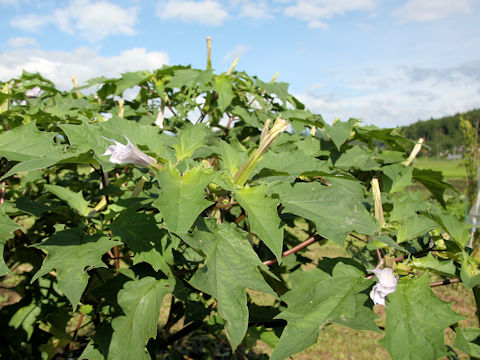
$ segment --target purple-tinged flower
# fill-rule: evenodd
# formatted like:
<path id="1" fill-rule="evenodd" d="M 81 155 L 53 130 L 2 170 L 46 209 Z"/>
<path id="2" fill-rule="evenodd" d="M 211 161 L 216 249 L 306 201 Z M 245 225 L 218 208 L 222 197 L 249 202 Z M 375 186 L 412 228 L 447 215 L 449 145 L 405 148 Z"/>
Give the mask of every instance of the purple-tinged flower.
<path id="1" fill-rule="evenodd" d="M 152 166 L 156 168 L 158 167 L 157 161 L 140 150 L 134 145 L 130 141 L 126 136 L 124 136 L 128 143 L 125 145 L 115 140 L 110 139 L 103 137 L 107 140 L 114 143 L 114 145 L 109 145 L 103 155 L 111 155 L 110 162 L 117 164 L 134 164 L 139 166 L 146 167 Z"/>
<path id="2" fill-rule="evenodd" d="M 393 274 L 393 270 L 390 268 L 383 268 L 385 269 L 380 269 L 368 270 L 377 276 L 378 282 L 373 288 L 370 293 L 370 297 L 375 304 L 385 305 L 385 297 L 389 294 L 395 292 L 398 280 Z"/>
<path id="3" fill-rule="evenodd" d="M 41 96 L 42 92 L 43 92 L 39 86 L 35 86 L 34 88 L 30 89 L 25 92 L 26 97 L 37 98 Z"/>

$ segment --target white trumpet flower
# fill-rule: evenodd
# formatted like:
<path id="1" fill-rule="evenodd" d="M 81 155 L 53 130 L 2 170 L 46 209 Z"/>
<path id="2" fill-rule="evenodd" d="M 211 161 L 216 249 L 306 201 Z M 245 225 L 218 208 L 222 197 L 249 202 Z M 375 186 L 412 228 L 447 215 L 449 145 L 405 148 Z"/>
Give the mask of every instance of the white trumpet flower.
<path id="1" fill-rule="evenodd" d="M 128 143 L 125 145 L 115 140 L 104 137 L 105 139 L 115 144 L 108 146 L 105 152 L 102 156 L 111 155 L 110 162 L 117 164 L 132 164 L 144 167 L 152 166 L 156 168 L 158 167 L 157 161 L 140 150 L 134 145 L 130 141 L 126 136 L 124 136 Z"/>
<path id="2" fill-rule="evenodd" d="M 374 273 L 378 279 L 378 283 L 375 285 L 370 293 L 370 297 L 375 304 L 385 305 L 385 297 L 389 294 L 395 292 L 398 280 L 393 274 L 393 270 L 390 268 L 381 269 L 367 270 L 370 272 Z"/>

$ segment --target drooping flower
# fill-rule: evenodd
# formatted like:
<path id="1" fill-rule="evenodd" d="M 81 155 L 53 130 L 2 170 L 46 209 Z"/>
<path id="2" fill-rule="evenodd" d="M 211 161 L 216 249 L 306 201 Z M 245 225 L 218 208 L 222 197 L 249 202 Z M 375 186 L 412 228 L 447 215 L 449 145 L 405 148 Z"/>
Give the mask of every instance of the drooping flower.
<path id="1" fill-rule="evenodd" d="M 377 276 L 378 282 L 373 288 L 370 293 L 370 297 L 374 302 L 376 304 L 385 305 L 385 297 L 389 294 L 395 292 L 398 280 L 393 274 L 393 270 L 390 268 L 385 268 L 383 269 L 374 269 L 369 271 L 373 273 Z"/>
<path id="2" fill-rule="evenodd" d="M 157 168 L 158 166 L 157 161 L 140 150 L 134 145 L 130 141 L 126 136 L 124 136 L 128 143 L 125 145 L 115 140 L 104 137 L 107 140 L 115 144 L 108 146 L 103 156 L 107 155 L 111 155 L 110 162 L 117 164 L 134 164 L 139 166 L 146 167 L 152 166 Z"/>

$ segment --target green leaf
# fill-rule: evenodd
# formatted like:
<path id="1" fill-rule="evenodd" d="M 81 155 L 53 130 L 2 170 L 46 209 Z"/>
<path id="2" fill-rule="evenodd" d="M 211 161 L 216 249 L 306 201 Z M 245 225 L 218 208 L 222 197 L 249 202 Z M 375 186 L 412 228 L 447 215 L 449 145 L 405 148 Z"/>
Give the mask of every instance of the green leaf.
<path id="1" fill-rule="evenodd" d="M 167 226 L 170 232 L 183 233 L 187 232 L 201 212 L 212 203 L 204 199 L 204 189 L 208 185 L 212 178 L 212 174 L 201 167 L 198 167 L 185 171 L 182 176 L 175 167 L 170 167 L 157 173 L 156 177 L 160 185 L 162 191 L 157 200 L 152 204 L 160 210 Z"/>
<path id="2" fill-rule="evenodd" d="M 456 190 L 453 186 L 444 180 L 442 172 L 426 169 L 422 169 L 414 168 L 412 176 L 414 180 L 421 183 L 431 192 L 434 197 L 442 206 L 446 206 L 443 196 L 446 189 Z"/>
<path id="3" fill-rule="evenodd" d="M 262 125 L 259 121 L 257 116 L 255 116 L 255 113 L 252 113 L 245 108 L 240 106 L 234 106 L 231 110 L 232 115 L 234 115 L 238 117 L 242 120 L 246 122 L 248 125 L 253 127 L 260 128 L 262 127 Z"/>
<path id="4" fill-rule="evenodd" d="M 405 221 L 400 225 L 397 234 L 397 243 L 400 243 L 411 240 L 423 235 L 429 231 L 437 227 L 437 223 L 429 218 L 425 216 L 421 215 L 417 215 L 403 220 Z"/>
<path id="5" fill-rule="evenodd" d="M 83 121 L 81 125 L 65 124 L 60 124 L 59 127 L 64 131 L 68 138 L 72 150 L 82 153 L 93 150 L 103 167 L 108 170 L 114 168 L 113 164 L 110 164 L 107 158 L 99 158 L 100 155 L 104 154 L 108 146 L 113 144 L 102 137 L 107 137 L 111 134 L 105 134 L 100 123 L 90 124 Z M 118 138 L 118 141 L 124 141 L 126 140 Z"/>
<path id="6" fill-rule="evenodd" d="M 148 71 L 143 70 L 143 71 L 130 72 L 122 73 L 120 79 L 116 83 L 117 87 L 116 94 L 121 95 L 125 90 L 143 82 L 147 80 L 152 77 L 152 73 Z"/>
<path id="7" fill-rule="evenodd" d="M 471 327 L 463 328 L 458 327 L 455 329 L 456 333 L 455 340 L 453 346 L 458 349 L 470 356 L 476 358 L 480 358 L 480 329 Z"/>
<path id="8" fill-rule="evenodd" d="M 407 279 L 400 280 L 394 293 L 388 295 L 386 309 L 386 336 L 379 341 L 389 353 L 392 359 L 412 360 L 437 359 L 442 356 L 447 355 L 444 343 L 444 329 L 449 326 L 463 319 L 451 309 L 451 305 L 437 298 L 430 288 L 428 273 L 419 278 Z"/>
<path id="9" fill-rule="evenodd" d="M 249 346 L 250 342 L 252 347 L 256 345 L 257 340 L 260 340 L 269 346 L 269 347 L 274 348 L 278 343 L 279 339 L 274 330 L 270 330 L 266 328 L 262 325 L 257 327 L 249 327 L 246 338 L 247 339 L 247 348 L 251 347 Z"/>
<path id="10" fill-rule="evenodd" d="M 51 132 L 42 132 L 37 129 L 35 122 L 28 123 L 30 124 L 20 126 L 9 131 L 5 131 L 0 134 L 0 156 L 4 157 L 11 161 L 22 161 L 46 157 L 53 153 L 60 153 L 64 148 L 56 145 L 53 140 L 56 134 Z"/>
<path id="11" fill-rule="evenodd" d="M 418 191 L 416 192 L 409 192 L 400 198 L 395 198 L 393 201 L 393 209 L 390 215 L 390 222 L 402 222 L 406 219 L 412 216 L 416 216 L 418 211 L 426 211 L 428 207 L 428 203 L 422 198 L 422 193 Z"/>
<path id="12" fill-rule="evenodd" d="M 15 208 L 23 212 L 33 215 L 38 218 L 43 214 L 55 207 L 47 205 L 39 199 L 36 199 L 36 201 L 32 201 L 30 198 L 23 196 L 25 197 L 20 197 L 16 199 L 15 204 Z"/>
<path id="13" fill-rule="evenodd" d="M 327 324 L 336 323 L 359 330 L 379 331 L 375 323 L 375 315 L 371 308 L 365 305 L 369 297 L 363 292 L 372 285 L 372 281 L 365 278 L 364 273 L 355 267 L 339 262 L 334 267 L 331 275 L 318 268 L 307 272 L 297 271 L 291 275 L 291 282 L 295 287 L 281 298 L 289 307 L 275 318 L 285 319 L 288 323 L 281 336 L 278 344 L 272 353 L 271 360 L 281 360 L 301 351 L 316 343 L 319 333 Z"/>
<path id="14" fill-rule="evenodd" d="M 153 215 L 134 211 L 131 209 L 125 209 L 114 221 L 110 226 L 112 234 L 120 236 L 122 242 L 128 246 L 134 253 L 133 264 L 145 262 L 151 265 L 156 271 L 161 270 L 166 274 L 172 273 L 170 266 L 174 263 L 172 251 L 172 247 L 175 240 L 169 237 L 167 232 L 159 228 Z"/>
<path id="15" fill-rule="evenodd" d="M 324 124 L 324 129 L 326 133 L 331 139 L 339 151 L 344 142 L 349 138 L 354 125 L 355 125 L 356 121 L 355 119 L 349 119 L 348 122 L 345 122 L 337 120 L 331 126 L 327 123 Z"/>
<path id="16" fill-rule="evenodd" d="M 208 133 L 207 127 L 203 124 L 199 124 L 195 125 L 188 125 L 181 129 L 178 134 L 178 140 L 175 146 L 177 159 L 179 161 L 191 157 L 196 150 L 201 147 L 207 145 L 206 140 Z"/>
<path id="17" fill-rule="evenodd" d="M 302 151 L 298 150 L 297 151 L 284 153 L 275 153 L 271 151 L 267 152 L 259 163 L 256 168 L 259 170 L 263 168 L 269 169 L 288 174 L 294 176 L 298 176 L 304 174 L 312 175 L 317 174 L 328 174 L 332 173 L 326 161 L 322 161 L 310 156 L 305 155 Z"/>
<path id="18" fill-rule="evenodd" d="M 334 162 L 334 166 L 341 169 L 347 170 L 353 168 L 362 170 L 367 171 L 379 168 L 379 164 L 374 160 L 373 156 L 374 156 L 373 152 L 357 145 L 349 149 L 340 155 L 338 159 Z"/>
<path id="19" fill-rule="evenodd" d="M 27 337 L 27 341 L 29 340 L 33 332 L 37 319 L 41 313 L 41 308 L 34 300 L 30 304 L 17 310 L 17 311 L 12 317 L 9 322 L 9 326 L 11 326 L 17 329 L 21 327 L 26 333 Z"/>
<path id="20" fill-rule="evenodd" d="M 94 268 L 107 267 L 105 263 L 101 260 L 102 255 L 119 243 L 102 236 L 96 235 L 87 235 L 81 230 L 77 228 L 69 230 L 60 231 L 51 236 L 46 240 L 34 247 L 44 250 L 49 254 L 44 260 L 42 266 L 34 276 L 31 281 L 32 283 L 40 277 L 55 269 L 57 273 L 57 279 L 59 287 L 65 294 L 75 309 L 86 286 L 89 278 L 87 270 Z"/>
<path id="21" fill-rule="evenodd" d="M 75 210 L 81 215 L 86 217 L 89 212 L 88 206 L 89 202 L 85 200 L 82 194 L 82 191 L 74 192 L 67 188 L 60 186 L 48 184 L 44 185 L 45 189 L 55 195 L 62 200 L 66 202 L 69 206 Z"/>
<path id="22" fill-rule="evenodd" d="M 231 103 L 235 96 L 232 87 L 232 80 L 227 75 L 221 75 L 215 79 L 214 85 L 214 89 L 218 95 L 218 100 L 219 110 L 223 113 Z"/>
<path id="23" fill-rule="evenodd" d="M 158 279 L 151 277 L 145 277 L 138 280 L 134 280 L 126 282 L 123 288 L 118 294 L 118 303 L 122 309 L 124 315 L 114 318 L 112 322 L 113 333 L 108 352 L 108 360 L 150 360 L 150 357 L 145 349 L 146 344 L 150 338 L 156 338 L 161 304 L 164 296 L 172 291 L 174 287 L 174 282 L 170 280 Z"/>
<path id="24" fill-rule="evenodd" d="M 289 83 L 281 82 L 267 83 L 257 79 L 256 81 L 256 85 L 264 89 L 269 93 L 272 94 L 272 93 L 277 95 L 280 100 L 285 104 L 287 100 Z"/>
<path id="25" fill-rule="evenodd" d="M 368 242 L 367 247 L 369 250 L 373 250 L 383 248 L 387 245 L 391 247 L 404 252 L 408 252 L 405 248 L 397 244 L 391 237 L 384 235 L 379 235 L 375 236 L 371 236 L 373 241 Z"/>
<path id="26" fill-rule="evenodd" d="M 284 212 L 289 212 L 313 221 L 315 223 L 318 233 L 324 237 L 332 240 L 343 246 L 345 238 L 351 231 L 355 231 L 361 234 L 373 235 L 380 230 L 378 222 L 368 213 L 360 200 L 346 191 L 343 186 L 323 186 L 319 183 L 297 183 L 292 187 L 286 183 L 272 188 L 272 192 L 278 192 L 281 201 L 285 206 Z"/>
<path id="27" fill-rule="evenodd" d="M 245 188 L 235 191 L 235 196 L 242 208 L 244 208 L 248 215 L 248 219 L 250 226 L 250 231 L 258 235 L 261 240 L 265 243 L 275 256 L 280 263 L 283 247 L 283 226 L 277 211 L 278 200 L 273 199 L 266 196 L 265 185 L 255 187 Z"/>
<path id="28" fill-rule="evenodd" d="M 237 171 L 240 163 L 240 158 L 237 151 L 233 147 L 233 146 L 222 140 L 220 140 L 220 145 L 219 150 L 222 164 L 222 168 L 227 169 L 231 176 L 233 177 Z"/>
<path id="29" fill-rule="evenodd" d="M 53 165 L 58 162 L 58 158 L 42 158 L 38 159 L 33 159 L 21 162 L 12 167 L 9 171 L 0 178 L 2 180 L 20 172 L 25 172 L 29 171 L 42 169 Z"/>
<path id="30" fill-rule="evenodd" d="M 202 219 L 197 222 L 193 237 L 186 235 L 181 237 L 189 245 L 205 254 L 206 260 L 204 266 L 191 278 L 190 283 L 194 287 L 215 297 L 218 302 L 218 310 L 221 317 L 226 321 L 225 326 L 232 348 L 235 349 L 240 343 L 245 335 L 248 325 L 248 314 L 246 290 L 248 288 L 276 296 L 261 275 L 259 268 L 268 271 L 268 269 L 260 260 L 249 244 L 246 233 L 240 230 L 233 224 L 216 224 L 216 219 Z"/>
<path id="31" fill-rule="evenodd" d="M 12 237 L 14 231 L 20 228 L 16 223 L 12 220 L 0 209 L 0 276 L 3 276 L 9 272 L 9 270 L 5 263 L 3 253 L 4 255 L 4 247 L 8 239 Z"/>
<path id="32" fill-rule="evenodd" d="M 308 110 L 302 110 L 298 109 L 292 110 L 293 109 L 288 109 L 286 110 L 281 112 L 280 115 L 281 118 L 287 120 L 296 120 L 294 119 L 301 120 L 308 120 L 308 119 L 312 118 L 313 114 Z"/>
<path id="33" fill-rule="evenodd" d="M 175 71 L 173 76 L 169 79 L 166 85 L 170 88 L 178 88 L 180 89 L 185 86 L 190 87 L 198 85 L 198 84 L 203 85 L 212 80 L 212 70 L 203 70 L 203 71 L 195 69 L 181 69 Z"/>
<path id="34" fill-rule="evenodd" d="M 456 272 L 456 268 L 454 264 L 453 265 L 453 260 L 447 260 L 449 261 L 439 259 L 434 257 L 430 252 L 426 257 L 419 258 L 415 258 L 408 264 L 415 268 L 425 269 L 427 270 L 429 269 L 440 273 L 449 275 L 454 276 Z"/>
<path id="35" fill-rule="evenodd" d="M 451 239 L 457 243 L 462 250 L 468 241 L 471 237 L 470 231 L 471 225 L 457 219 L 457 217 L 453 214 L 444 214 L 439 212 L 435 214 L 429 214 L 429 217 L 440 225 L 442 229 L 450 235 Z"/>
<path id="36" fill-rule="evenodd" d="M 480 283 L 480 270 L 478 269 L 478 265 L 467 253 L 463 252 L 459 254 L 461 262 L 460 277 L 465 287 L 470 290 L 471 289 Z"/>
<path id="37" fill-rule="evenodd" d="M 413 167 L 406 167 L 401 164 L 395 164 L 393 165 L 383 166 L 382 170 L 384 174 L 383 180 L 383 191 L 391 193 L 398 192 L 404 190 L 408 186 L 412 185 L 412 177 Z"/>

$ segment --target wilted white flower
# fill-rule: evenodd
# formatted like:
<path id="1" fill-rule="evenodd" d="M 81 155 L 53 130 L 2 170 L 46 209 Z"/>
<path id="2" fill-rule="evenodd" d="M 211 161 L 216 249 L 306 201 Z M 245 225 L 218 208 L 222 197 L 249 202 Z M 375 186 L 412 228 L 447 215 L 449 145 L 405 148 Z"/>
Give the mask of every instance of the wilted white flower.
<path id="1" fill-rule="evenodd" d="M 35 88 L 30 89 L 25 92 L 26 97 L 36 98 L 40 96 L 42 92 L 41 88 L 38 86 L 33 87 Z"/>
<path id="2" fill-rule="evenodd" d="M 110 162 L 117 164 L 133 164 L 145 167 L 153 166 L 154 167 L 158 167 L 157 161 L 140 150 L 134 145 L 130 141 L 126 136 L 124 136 L 127 141 L 127 145 L 123 145 L 123 144 L 115 140 L 110 139 L 103 137 L 107 140 L 115 144 L 108 146 L 103 156 L 106 155 L 111 155 Z"/>
<path id="3" fill-rule="evenodd" d="M 376 304 L 385 305 L 385 297 L 389 294 L 395 292 L 398 280 L 393 274 L 393 270 L 390 268 L 385 268 L 381 269 L 368 270 L 377 276 L 378 282 L 373 288 L 370 293 L 370 297 L 374 302 Z"/>

